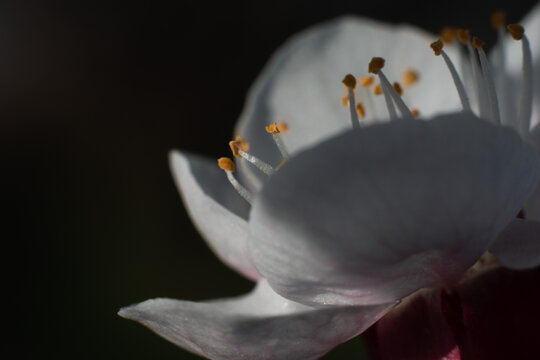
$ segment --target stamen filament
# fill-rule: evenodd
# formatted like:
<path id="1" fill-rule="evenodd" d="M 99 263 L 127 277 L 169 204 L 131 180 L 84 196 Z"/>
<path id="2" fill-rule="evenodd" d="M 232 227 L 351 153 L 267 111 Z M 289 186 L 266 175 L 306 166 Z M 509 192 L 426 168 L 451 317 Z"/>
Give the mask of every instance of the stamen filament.
<path id="1" fill-rule="evenodd" d="M 463 84 L 451 60 L 445 51 L 441 49 L 441 54 L 448 68 L 453 80 L 462 104 L 463 112 L 472 112 L 470 102 L 467 94 Z"/>
<path id="2" fill-rule="evenodd" d="M 356 88 L 356 79 L 352 74 L 347 74 L 343 80 L 343 83 L 347 89 L 348 93 L 348 100 L 350 112 L 350 116 L 353 128 L 357 128 L 360 127 L 360 122 L 356 110 L 355 90 Z"/>
<path id="3" fill-rule="evenodd" d="M 471 67 L 472 76 L 474 80 L 475 88 L 479 110 L 480 117 L 487 118 L 488 109 L 486 97 L 486 87 L 483 80 L 481 76 L 481 70 L 476 59 L 475 53 L 470 42 L 466 44 Z"/>
<path id="4" fill-rule="evenodd" d="M 238 150 L 238 154 L 243 158 L 254 165 L 255 166 L 260 170 L 266 174 L 266 175 L 271 176 L 275 171 L 273 167 L 265 162 L 254 156 L 239 149 Z"/>
<path id="5" fill-rule="evenodd" d="M 397 113 L 395 107 L 388 89 L 387 89 L 385 84 L 381 81 L 380 85 L 383 92 L 384 97 L 387 108 L 389 113 L 390 119 L 391 120 L 393 121 L 398 119 Z"/>
<path id="6" fill-rule="evenodd" d="M 533 97 L 533 83 L 532 56 L 529 41 L 527 37 L 524 34 L 521 40 L 523 56 L 522 69 L 523 75 L 521 96 L 520 101 L 518 115 L 519 130 L 522 136 L 528 136 L 531 118 Z"/>
<path id="7" fill-rule="evenodd" d="M 478 47 L 477 50 L 479 57 L 484 79 L 485 79 L 487 87 L 487 93 L 489 101 L 491 112 L 491 119 L 495 122 L 499 124 L 501 123 L 498 101 L 497 97 L 494 83 L 488 59 L 482 47 Z"/>
<path id="8" fill-rule="evenodd" d="M 290 156 L 285 148 L 284 144 L 279 133 L 273 133 L 271 134 L 274 141 L 284 160 L 288 160 Z"/>
<path id="9" fill-rule="evenodd" d="M 388 80 L 381 69 L 379 69 L 378 74 L 380 81 L 383 86 L 383 90 L 385 90 L 385 100 L 387 91 L 391 97 L 402 115 L 403 119 L 412 119 L 413 117 L 408 107 L 403 101 L 392 85 Z"/>
<path id="10" fill-rule="evenodd" d="M 226 174 L 229 181 L 233 187 L 238 193 L 241 197 L 245 199 L 249 204 L 252 204 L 253 199 L 253 195 L 243 186 L 238 182 L 231 171 L 225 171 Z"/>

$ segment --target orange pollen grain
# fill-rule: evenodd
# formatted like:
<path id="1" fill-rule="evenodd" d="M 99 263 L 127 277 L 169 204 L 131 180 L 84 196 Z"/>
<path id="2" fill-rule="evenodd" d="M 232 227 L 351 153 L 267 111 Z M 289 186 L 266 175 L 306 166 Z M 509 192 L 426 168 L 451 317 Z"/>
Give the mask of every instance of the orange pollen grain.
<path id="1" fill-rule="evenodd" d="M 506 13 L 503 11 L 497 11 L 491 14 L 491 23 L 493 28 L 497 29 L 501 28 L 505 25 L 506 21 Z"/>
<path id="2" fill-rule="evenodd" d="M 403 90 L 401 86 L 398 82 L 394 82 L 393 85 L 394 90 L 396 91 L 399 96 L 402 96 L 403 92 Z"/>
<path id="3" fill-rule="evenodd" d="M 384 67 L 385 63 L 385 61 L 383 58 L 379 57 L 373 57 L 370 62 L 368 66 L 368 69 L 369 73 L 378 74 L 379 70 L 380 70 Z"/>
<path id="4" fill-rule="evenodd" d="M 379 95 L 383 94 L 382 88 L 381 84 L 377 84 L 374 88 L 373 91 L 374 95 Z"/>
<path id="5" fill-rule="evenodd" d="M 249 144 L 246 140 L 239 136 L 238 135 L 235 139 L 229 142 L 229 145 L 234 156 L 238 158 L 242 157 L 239 153 L 239 149 L 240 150 L 244 152 L 248 152 L 249 150 Z"/>
<path id="6" fill-rule="evenodd" d="M 458 29 L 457 32 L 457 36 L 459 40 L 462 44 L 468 44 L 470 40 L 470 31 L 467 29 Z"/>
<path id="7" fill-rule="evenodd" d="M 218 159 L 218 165 L 222 170 L 227 171 L 233 172 L 235 171 L 235 167 L 234 163 L 231 159 L 226 157 L 223 157 Z"/>
<path id="8" fill-rule="evenodd" d="M 284 133 L 288 131 L 289 129 L 289 125 L 285 122 L 281 120 L 277 122 L 277 128 L 280 133 Z"/>
<path id="9" fill-rule="evenodd" d="M 409 87 L 415 84 L 419 79 L 419 75 L 416 71 L 412 69 L 408 69 L 403 73 L 402 78 L 402 82 L 405 87 Z"/>
<path id="10" fill-rule="evenodd" d="M 278 125 L 274 123 L 265 127 L 265 128 L 268 133 L 275 134 L 279 133 L 279 131 L 277 126 Z"/>
<path id="11" fill-rule="evenodd" d="M 444 45 L 443 44 L 443 43 L 440 39 L 430 44 L 430 46 L 434 52 L 436 56 L 438 56 L 440 55 Z"/>
<path id="12" fill-rule="evenodd" d="M 364 118 L 365 116 L 365 108 L 363 104 L 362 103 L 358 103 L 356 107 L 357 114 L 358 114 L 360 118 Z"/>
<path id="13" fill-rule="evenodd" d="M 419 110 L 415 108 L 411 110 L 411 114 L 415 117 L 418 117 L 420 114 Z"/>
<path id="14" fill-rule="evenodd" d="M 457 28 L 448 26 L 446 27 L 445 27 L 441 30 L 440 37 L 443 42 L 447 44 L 449 44 L 453 42 L 457 36 Z"/>
<path id="15" fill-rule="evenodd" d="M 369 87 L 373 84 L 375 80 L 373 76 L 363 76 L 358 79 L 361 85 L 365 87 Z"/>
<path id="16" fill-rule="evenodd" d="M 348 73 L 342 81 L 345 86 L 350 89 L 355 89 L 356 87 L 356 80 L 354 76 Z"/>
<path id="17" fill-rule="evenodd" d="M 342 105 L 345 107 L 348 107 L 349 105 L 349 97 L 350 96 L 346 95 L 345 96 L 341 98 Z"/>
<path id="18" fill-rule="evenodd" d="M 524 27 L 518 24 L 511 24 L 507 26 L 507 28 L 511 35 L 514 40 L 521 40 L 523 36 L 524 32 Z"/>
<path id="19" fill-rule="evenodd" d="M 481 40 L 478 37 L 474 36 L 472 42 L 473 49 L 483 48 L 481 47 L 483 47 L 485 43 Z"/>

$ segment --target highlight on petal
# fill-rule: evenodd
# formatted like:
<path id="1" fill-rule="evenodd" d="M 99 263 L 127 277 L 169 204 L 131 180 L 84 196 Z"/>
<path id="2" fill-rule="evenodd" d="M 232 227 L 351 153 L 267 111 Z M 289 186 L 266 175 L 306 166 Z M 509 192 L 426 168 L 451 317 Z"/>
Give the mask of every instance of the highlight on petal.
<path id="1" fill-rule="evenodd" d="M 238 272 L 250 279 L 257 280 L 259 275 L 250 258 L 247 247 L 247 218 L 249 210 L 249 206 L 246 201 L 239 196 L 228 181 L 224 174 L 218 167 L 216 162 L 197 156 L 183 154 L 177 151 L 172 151 L 169 156 L 171 168 L 175 182 L 184 201 L 186 207 L 194 223 L 210 247 L 222 261 Z"/>
<path id="2" fill-rule="evenodd" d="M 309 305 L 364 304 L 384 303 L 405 297 L 420 288 L 452 285 L 482 255 L 498 234 L 518 212 L 534 188 L 540 175 L 539 160 L 534 150 L 512 129 L 493 125 L 470 114 L 453 114 L 426 121 L 418 120 L 400 121 L 372 126 L 340 135 L 298 155 L 287 163 L 268 182 L 253 204 L 249 224 L 250 238 L 249 247 L 254 263 L 276 292 L 289 299 Z"/>
<path id="3" fill-rule="evenodd" d="M 540 221 L 518 219 L 514 219 L 504 230 L 498 237 L 489 249 L 499 260 L 506 267 L 519 270 L 533 268 L 540 265 Z"/>
<path id="4" fill-rule="evenodd" d="M 426 117 L 460 109 L 460 103 L 450 75 L 442 60 L 432 55 L 429 45 L 434 36 L 414 27 L 406 25 L 390 25 L 364 18 L 348 16 L 319 25 L 300 33 L 293 37 L 275 53 L 253 86 L 237 127 L 236 132 L 252 143 L 252 153 L 276 165 L 282 160 L 271 138 L 265 131 L 265 126 L 283 119 L 290 125 L 290 130 L 282 136 L 285 148 L 292 154 L 351 127 L 349 112 L 342 106 L 341 99 L 344 95 L 342 80 L 345 75 L 350 73 L 357 77 L 367 75 L 368 65 L 373 56 L 380 56 L 386 59 L 385 75 L 392 81 L 400 81 L 405 71 L 415 69 L 419 75 L 419 82 L 406 90 L 403 96 L 404 101 L 413 108 L 417 108 Z M 388 119 L 388 112 L 383 99 L 378 97 L 366 102 L 364 88 L 359 88 L 356 96 L 367 105 L 365 123 Z M 458 67 L 460 58 L 452 47 L 448 52 Z"/>
<path id="5" fill-rule="evenodd" d="M 274 293 L 265 280 L 261 280 L 251 294 L 241 297 L 200 303 L 167 299 L 158 299 L 150 300 L 120 310 L 119 315 L 140 322 L 163 337 L 181 347 L 211 359 L 291 359 L 298 360 L 319 358 L 334 347 L 364 331 L 395 305 L 385 304 L 363 307 L 340 307 L 317 310 L 287 300 Z"/>

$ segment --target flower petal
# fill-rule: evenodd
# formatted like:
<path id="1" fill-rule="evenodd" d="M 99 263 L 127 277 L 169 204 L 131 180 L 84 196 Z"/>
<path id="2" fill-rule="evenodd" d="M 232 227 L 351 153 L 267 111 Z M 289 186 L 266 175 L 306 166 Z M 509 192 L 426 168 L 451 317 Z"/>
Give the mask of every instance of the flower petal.
<path id="1" fill-rule="evenodd" d="M 496 236 L 517 213 L 534 188 L 540 174 L 539 160 L 534 150 L 513 129 L 492 125 L 469 114 L 454 114 L 440 117 L 430 121 L 414 120 L 375 125 L 343 134 L 298 155 L 286 164 L 272 177 L 254 202 L 250 218 L 250 250 L 256 266 L 276 292 L 289 299 L 309 305 L 364 304 L 382 303 L 401 298 L 423 287 L 451 285 L 484 253 Z"/>
<path id="2" fill-rule="evenodd" d="M 525 206 L 525 215 L 527 219 L 531 219 L 535 220 L 540 221 L 540 180 L 534 192 L 529 198 Z M 528 140 L 536 149 L 540 157 L 540 122 L 532 130 Z"/>
<path id="3" fill-rule="evenodd" d="M 236 192 L 228 182 L 224 173 L 220 170 L 215 162 L 196 156 L 188 155 L 173 150 L 170 154 L 170 165 L 175 181 L 189 213 L 193 221 L 211 248 L 222 261 L 243 275 L 253 280 L 257 280 L 259 275 L 250 258 L 247 247 L 247 218 L 250 206 Z"/>
<path id="4" fill-rule="evenodd" d="M 183 348 L 211 359 L 315 359 L 321 356 L 337 345 L 361 333 L 375 322 L 395 304 L 386 304 L 364 307 L 341 307 L 316 310 L 287 300 L 274 293 L 263 279 L 258 284 L 254 291 L 243 297 L 217 300 L 199 303 L 169 299 L 155 299 L 122 309 L 119 313 L 123 317 L 140 322 L 170 341 Z"/>
<path id="5" fill-rule="evenodd" d="M 423 116 L 429 117 L 437 113 L 455 111 L 461 107 L 455 87 L 442 59 L 433 55 L 429 45 L 435 37 L 419 29 L 406 25 L 390 25 L 363 18 L 348 16 L 316 26 L 295 36 L 276 52 L 259 77 L 250 92 L 247 103 L 236 130 L 253 144 L 251 152 L 276 166 L 281 160 L 280 155 L 271 138 L 265 131 L 264 126 L 284 119 L 290 126 L 290 130 L 282 136 L 285 146 L 291 154 L 351 127 L 349 110 L 342 106 L 341 99 L 346 93 L 341 81 L 348 72 L 358 76 L 366 75 L 369 61 L 376 55 L 386 59 L 385 75 L 392 81 L 401 81 L 403 72 L 408 69 L 416 69 L 421 76 L 418 84 L 405 90 L 403 99 L 412 107 L 418 108 Z M 388 120 L 388 113 L 382 96 L 372 97 L 375 111 L 366 100 L 366 89 L 358 85 L 358 100 L 365 103 L 367 115 L 366 122 L 372 122 L 375 118 Z M 460 58 L 450 47 L 449 52 L 458 67 Z"/>
<path id="6" fill-rule="evenodd" d="M 513 269 L 526 269 L 535 267 L 540 265 L 540 221 L 531 220 L 514 219 L 498 237 L 494 244 L 490 247 L 490 251 L 497 257 L 504 266 Z"/>

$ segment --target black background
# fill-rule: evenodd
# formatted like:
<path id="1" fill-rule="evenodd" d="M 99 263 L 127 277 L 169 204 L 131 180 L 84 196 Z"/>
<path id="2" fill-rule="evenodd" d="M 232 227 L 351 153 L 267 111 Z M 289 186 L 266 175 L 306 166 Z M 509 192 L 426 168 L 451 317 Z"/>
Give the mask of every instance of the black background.
<path id="1" fill-rule="evenodd" d="M 469 2 L 392 3 L 336 0 L 330 1 L 277 0 L 270 2 L 199 2 L 167 1 L 137 2 L 107 1 L 0 1 L 0 84 L 3 203 L 7 209 L 3 265 L 5 312 L 4 328 L 10 335 L 5 340 L 31 358 L 78 359 L 191 359 L 198 358 L 159 338 L 141 326 L 116 316 L 119 307 L 158 296 L 196 300 L 237 295 L 248 291 L 252 285 L 217 260 L 194 229 L 177 194 L 168 169 L 167 152 L 174 147 L 215 157 L 228 155 L 227 143 L 249 87 L 273 51 L 290 36 L 310 25 L 342 14 L 355 13 L 390 22 L 409 22 L 436 33 L 445 25 L 468 27 L 491 45 L 495 39 L 488 20 L 492 11 L 506 7 L 510 23 L 519 21 L 535 1 L 497 2 L 482 6 Z M 362 345 L 357 340 L 330 353 L 327 359 L 354 358 Z"/>

